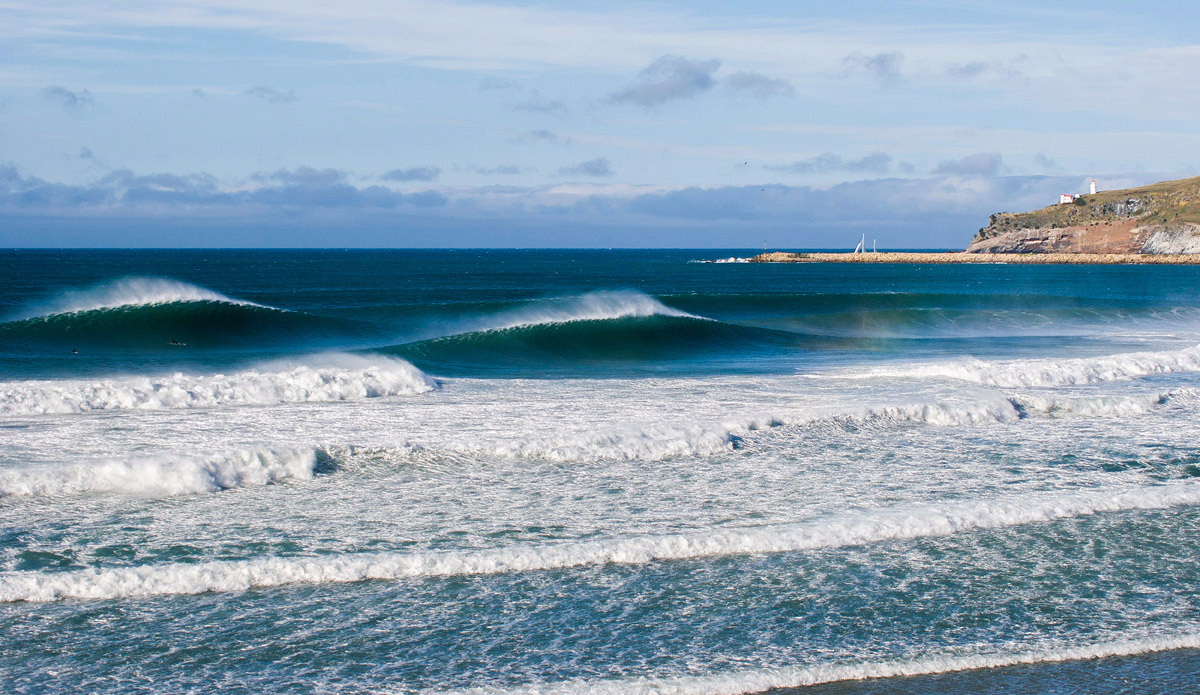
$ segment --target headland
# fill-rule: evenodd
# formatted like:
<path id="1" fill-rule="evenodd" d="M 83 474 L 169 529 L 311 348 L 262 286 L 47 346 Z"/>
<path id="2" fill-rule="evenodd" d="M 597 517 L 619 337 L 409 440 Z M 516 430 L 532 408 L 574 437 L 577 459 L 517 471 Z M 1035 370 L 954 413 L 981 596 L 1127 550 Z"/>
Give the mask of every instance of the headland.
<path id="1" fill-rule="evenodd" d="M 1097 192 L 1093 181 L 1090 194 L 1062 194 L 1058 203 L 1034 211 L 1019 213 L 1004 212 L 991 215 L 986 226 L 979 230 L 964 251 L 948 252 L 766 253 L 750 258 L 751 262 L 900 263 L 1134 264 L 1200 265 L 1200 176 L 1134 188 Z"/>

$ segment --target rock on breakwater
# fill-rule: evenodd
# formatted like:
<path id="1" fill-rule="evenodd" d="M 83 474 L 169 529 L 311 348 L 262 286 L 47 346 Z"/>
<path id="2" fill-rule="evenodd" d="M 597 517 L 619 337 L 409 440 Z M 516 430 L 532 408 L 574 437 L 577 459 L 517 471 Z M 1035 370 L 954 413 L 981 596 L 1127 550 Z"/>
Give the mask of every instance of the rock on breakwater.
<path id="1" fill-rule="evenodd" d="M 1200 254 L 1087 253 L 991 253 L 969 252 L 888 252 L 866 253 L 811 253 L 769 252 L 752 257 L 749 262 L 756 263 L 886 263 L 909 264 L 976 264 L 999 263 L 1038 264 L 1109 265 L 1132 264 L 1191 265 L 1200 265 Z"/>

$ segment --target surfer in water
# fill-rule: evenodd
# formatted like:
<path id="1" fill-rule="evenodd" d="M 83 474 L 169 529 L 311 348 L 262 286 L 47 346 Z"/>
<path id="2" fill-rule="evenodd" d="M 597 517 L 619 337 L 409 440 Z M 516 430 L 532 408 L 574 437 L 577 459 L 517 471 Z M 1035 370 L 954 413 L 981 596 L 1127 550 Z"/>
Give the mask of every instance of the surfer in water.
<path id="1" fill-rule="evenodd" d="M 177 341 L 172 337 L 171 339 L 170 337 L 168 344 L 174 346 L 183 346 L 187 344 L 183 343 Z"/>

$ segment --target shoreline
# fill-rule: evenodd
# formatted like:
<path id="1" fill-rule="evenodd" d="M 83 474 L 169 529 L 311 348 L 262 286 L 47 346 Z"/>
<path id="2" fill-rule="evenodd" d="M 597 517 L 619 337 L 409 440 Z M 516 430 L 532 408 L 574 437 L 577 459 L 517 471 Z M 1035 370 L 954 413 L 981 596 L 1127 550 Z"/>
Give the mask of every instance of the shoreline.
<path id="1" fill-rule="evenodd" d="M 755 263 L 884 263 L 907 264 L 1055 264 L 1078 265 L 1128 265 L 1143 264 L 1166 265 L 1200 265 L 1200 254 L 1093 254 L 1071 253 L 970 253 L 959 251 L 942 252 L 866 252 L 862 253 L 840 252 L 768 252 L 751 257 L 748 262 Z"/>

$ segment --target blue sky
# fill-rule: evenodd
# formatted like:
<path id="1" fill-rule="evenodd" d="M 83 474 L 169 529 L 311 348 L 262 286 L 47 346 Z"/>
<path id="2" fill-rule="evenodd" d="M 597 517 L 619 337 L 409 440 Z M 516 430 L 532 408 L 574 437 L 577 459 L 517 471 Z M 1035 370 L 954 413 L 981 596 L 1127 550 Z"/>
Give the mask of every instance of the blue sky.
<path id="1" fill-rule="evenodd" d="M 58 1 L 0 0 L 0 246 L 620 246 L 835 247 L 852 245 L 863 232 L 886 248 L 961 247 L 992 211 L 1037 208 L 1095 178 L 1106 189 L 1200 174 L 1200 134 L 1194 114 L 1200 99 L 1200 8 L 1178 3 L 1059 2 L 1055 3 L 886 2 L 486 3 L 364 0 L 342 4 L 304 0 Z"/>

